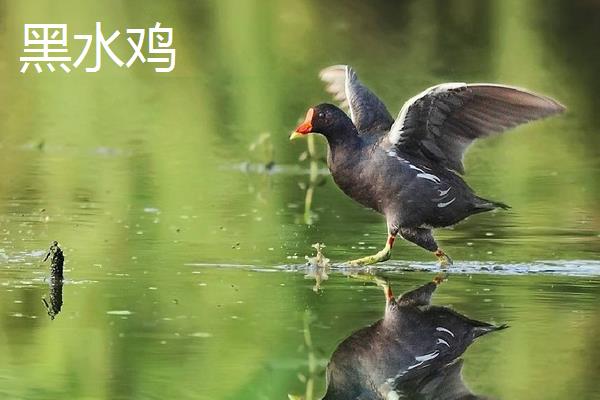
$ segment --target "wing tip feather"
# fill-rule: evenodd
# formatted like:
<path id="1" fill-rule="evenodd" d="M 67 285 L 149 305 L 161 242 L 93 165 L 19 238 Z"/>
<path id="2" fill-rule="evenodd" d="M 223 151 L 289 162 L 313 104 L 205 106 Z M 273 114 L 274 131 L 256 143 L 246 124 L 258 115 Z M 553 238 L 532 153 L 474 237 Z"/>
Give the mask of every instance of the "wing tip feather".
<path id="1" fill-rule="evenodd" d="M 489 83 L 476 83 L 467 85 L 470 89 L 481 90 L 484 94 L 513 105 L 527 106 L 544 110 L 548 115 L 558 114 L 567 110 L 567 107 L 551 97 L 539 94 L 524 88 L 515 86 Z"/>
<path id="2" fill-rule="evenodd" d="M 457 154 L 441 155 L 433 153 L 431 157 L 459 174 L 464 174 L 464 166 L 462 162 L 462 156 L 470 143 L 477 138 L 487 136 L 492 133 L 505 131 L 518 125 L 564 112 L 567 108 L 555 99 L 513 86 L 485 83 L 464 84 L 460 83 L 444 83 L 432 87 L 408 100 L 404 105 L 388 136 L 388 140 L 396 146 L 415 145 L 429 149 L 424 143 L 428 136 L 434 140 L 442 140 L 447 136 L 440 134 L 440 126 L 443 119 L 450 124 L 452 129 L 463 132 L 451 137 L 449 141 L 456 141 L 463 137 L 467 141 L 460 146 L 452 148 L 453 143 L 446 143 Z M 433 107 L 433 101 L 425 102 L 418 100 L 428 96 L 437 99 L 440 110 L 432 112 L 423 108 Z M 459 99 L 451 103 L 451 97 L 443 97 L 445 92 L 450 92 Z M 422 125 L 420 135 L 418 126 L 413 126 L 416 121 Z M 490 116 L 484 111 L 489 108 L 493 111 Z M 448 114 L 445 119 L 441 114 Z M 467 107 L 460 111 L 463 106 Z"/>
<path id="3" fill-rule="evenodd" d="M 346 69 L 349 68 L 347 65 L 341 64 L 336 64 L 338 65 L 333 65 L 322 69 L 319 73 L 319 75 L 320 79 L 324 81 L 328 81 L 332 79 L 336 79 L 339 75 L 341 73 L 346 73 Z"/>

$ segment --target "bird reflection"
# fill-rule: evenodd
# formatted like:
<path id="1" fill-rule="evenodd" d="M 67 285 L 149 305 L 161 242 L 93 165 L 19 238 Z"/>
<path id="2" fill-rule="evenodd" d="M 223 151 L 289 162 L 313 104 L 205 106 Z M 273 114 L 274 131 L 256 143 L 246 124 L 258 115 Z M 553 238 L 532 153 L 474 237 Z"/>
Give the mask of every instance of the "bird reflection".
<path id="1" fill-rule="evenodd" d="M 386 300 L 385 317 L 377 322 L 354 333 L 343 341 L 334 352 L 327 368 L 327 390 L 323 400 L 354 399 L 367 400 L 374 399 L 448 399 L 486 399 L 470 392 L 463 382 L 461 377 L 462 361 L 459 357 L 475 339 L 488 333 L 506 328 L 506 325 L 497 326 L 470 319 L 447 307 L 434 306 L 430 304 L 431 297 L 442 279 L 437 279 L 403 295 L 396 300 L 388 284 L 383 284 Z"/>

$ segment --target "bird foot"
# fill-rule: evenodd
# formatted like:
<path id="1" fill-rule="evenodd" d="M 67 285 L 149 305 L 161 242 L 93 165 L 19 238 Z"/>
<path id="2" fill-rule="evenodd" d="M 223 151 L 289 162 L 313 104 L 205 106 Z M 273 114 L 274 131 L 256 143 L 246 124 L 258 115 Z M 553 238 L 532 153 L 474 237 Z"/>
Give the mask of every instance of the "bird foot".
<path id="1" fill-rule="evenodd" d="M 385 248 L 374 255 L 368 256 L 353 260 L 346 262 L 351 266 L 360 266 L 369 265 L 389 260 L 391 256 L 391 250 L 387 246 Z"/>
<path id="2" fill-rule="evenodd" d="M 448 279 L 448 273 L 444 272 L 440 272 L 433 278 L 433 282 L 437 285 L 439 285 L 441 284 Z"/>
<path id="3" fill-rule="evenodd" d="M 355 273 L 349 275 L 350 278 L 367 283 L 373 283 L 384 288 L 389 285 L 388 279 L 378 275 L 372 271 L 363 271 Z"/>
<path id="4" fill-rule="evenodd" d="M 438 249 L 435 253 L 436 258 L 437 257 L 438 261 L 438 265 L 439 267 L 444 269 L 449 267 L 454 264 L 452 260 L 442 249 Z"/>

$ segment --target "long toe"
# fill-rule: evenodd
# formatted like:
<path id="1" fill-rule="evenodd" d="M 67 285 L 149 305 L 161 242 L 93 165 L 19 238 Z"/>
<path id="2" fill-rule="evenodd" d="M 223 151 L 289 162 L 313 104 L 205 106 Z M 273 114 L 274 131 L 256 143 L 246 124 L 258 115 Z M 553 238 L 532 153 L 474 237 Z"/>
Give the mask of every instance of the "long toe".
<path id="1" fill-rule="evenodd" d="M 391 256 L 391 251 L 385 249 L 374 255 L 352 260 L 347 263 L 352 266 L 360 266 L 369 265 L 389 260 Z"/>
<path id="2" fill-rule="evenodd" d="M 377 262 L 374 256 L 366 256 L 368 257 L 364 257 L 348 261 L 347 264 L 351 266 L 364 266 L 374 264 Z"/>
<path id="3" fill-rule="evenodd" d="M 443 256 L 438 258 L 438 266 L 443 269 L 448 268 L 453 265 L 453 262 L 451 258 L 446 255 Z"/>

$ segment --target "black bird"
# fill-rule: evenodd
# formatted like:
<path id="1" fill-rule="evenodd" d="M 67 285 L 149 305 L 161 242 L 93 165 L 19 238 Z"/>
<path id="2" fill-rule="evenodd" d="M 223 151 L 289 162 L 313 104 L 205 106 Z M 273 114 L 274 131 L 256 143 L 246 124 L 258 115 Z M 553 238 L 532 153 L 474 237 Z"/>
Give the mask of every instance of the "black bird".
<path id="1" fill-rule="evenodd" d="M 503 203 L 478 197 L 460 176 L 464 171 L 462 160 L 464 153 L 474 140 L 492 135 L 526 122 L 562 112 L 565 108 L 555 100 L 518 88 L 492 84 L 445 83 L 429 88 L 406 102 L 395 121 L 379 98 L 358 80 L 356 73 L 348 66 L 331 66 L 322 71 L 320 76 L 328 85 L 327 90 L 349 108 L 350 116 L 334 105 L 323 103 L 309 109 L 305 120 L 292 134 L 290 139 L 313 133 L 324 134 L 329 146 L 328 165 L 334 180 L 344 193 L 361 204 L 382 213 L 387 219 L 388 237 L 385 248 L 375 255 L 353 260 L 350 264 L 363 265 L 389 260 L 396 235 L 436 254 L 441 266 L 448 266 L 452 261 L 437 244 L 431 229 L 453 225 L 471 215 L 500 208 L 510 208 Z"/>
<path id="2" fill-rule="evenodd" d="M 327 389 L 323 400 L 358 399 L 362 400 L 379 399 L 482 399 L 471 394 L 462 381 L 460 374 L 462 363 L 458 358 L 478 337 L 494 331 L 504 329 L 506 325 L 498 326 L 470 319 L 449 308 L 430 305 L 430 299 L 440 280 L 422 286 L 395 299 L 389 286 L 384 286 L 386 297 L 385 317 L 370 326 L 357 331 L 343 341 L 334 352 L 327 367 Z"/>

